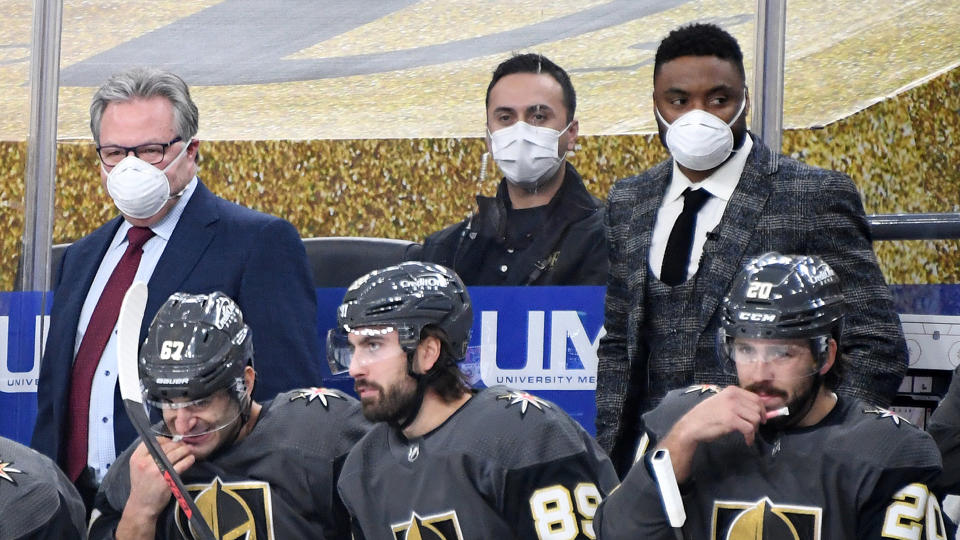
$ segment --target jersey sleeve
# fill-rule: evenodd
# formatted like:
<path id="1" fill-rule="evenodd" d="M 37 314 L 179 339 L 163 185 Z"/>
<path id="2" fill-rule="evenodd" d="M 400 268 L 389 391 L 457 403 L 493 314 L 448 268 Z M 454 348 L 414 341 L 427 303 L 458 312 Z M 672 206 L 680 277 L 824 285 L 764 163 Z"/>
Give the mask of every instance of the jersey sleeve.
<path id="1" fill-rule="evenodd" d="M 669 522 L 661 500 L 659 488 L 649 466 L 651 452 L 679 418 L 699 402 L 719 392 L 719 387 L 711 385 L 696 385 L 669 392 L 659 406 L 643 416 L 643 431 L 633 452 L 633 463 L 619 488 L 602 502 L 596 516 L 597 533 L 604 539 L 630 539 L 641 538 L 674 540 L 675 533 Z M 691 498 L 689 490 L 680 490 L 686 506 Z"/>
<path id="2" fill-rule="evenodd" d="M 582 539 L 595 539 L 594 520 L 599 502 L 617 486 L 616 474 L 610 462 L 594 442 L 579 453 L 540 463 L 507 472 L 502 513 L 507 522 L 517 524 L 516 538 L 527 538 L 543 540 L 557 538 Z"/>
<path id="3" fill-rule="evenodd" d="M 99 491 L 94 501 L 94 507 L 92 511 L 88 538 L 91 540 L 113 540 L 117 528 L 122 515 L 122 509 L 114 508 L 110 503 L 104 492 Z"/>
<path id="4" fill-rule="evenodd" d="M 596 532 L 600 538 L 614 540 L 624 540 L 640 538 L 655 540 L 661 539 L 672 540 L 676 538 L 675 533 L 669 522 L 661 500 L 658 486 L 649 467 L 648 455 L 644 455 L 634 463 L 621 485 L 601 503 L 596 516 Z M 682 491 L 685 506 L 692 504 Z"/>
<path id="5" fill-rule="evenodd" d="M 71 514 L 67 500 L 63 494 L 58 494 L 59 503 L 57 508 L 47 522 L 41 527 L 27 535 L 19 538 L 18 540 L 61 540 L 67 538 L 83 538 L 85 533 L 82 522 L 78 523 L 74 516 Z"/>
<path id="6" fill-rule="evenodd" d="M 490 425 L 486 439 L 498 441 L 489 448 L 477 454 L 486 470 L 475 471 L 477 478 L 494 477 L 491 505 L 507 524 L 515 526 L 515 537 L 544 540 L 550 538 L 595 539 L 593 520 L 600 501 L 618 485 L 616 472 L 607 455 L 589 434 L 556 405 L 527 393 L 503 387 L 491 387 L 474 398 L 487 403 L 482 406 L 483 413 L 474 417 L 472 429 Z"/>
<path id="7" fill-rule="evenodd" d="M 90 540 L 112 540 L 122 515 L 123 508 L 129 495 L 129 460 L 131 452 L 141 442 L 138 437 L 131 446 L 121 454 L 110 468 L 94 500 L 90 518 L 89 535 Z"/>
<path id="8" fill-rule="evenodd" d="M 363 418 L 359 402 L 341 391 L 334 389 L 314 387 L 294 390 L 277 396 L 274 407 L 285 416 L 284 429 L 295 430 L 301 425 L 311 425 L 315 428 L 294 437 L 295 444 L 302 452 L 304 462 L 311 465 L 303 467 L 309 505 L 317 514 L 316 519 L 321 523 L 326 538 L 349 538 L 351 529 L 349 514 L 337 491 L 337 484 L 346 456 L 355 443 L 366 433 L 371 425 Z"/>
<path id="9" fill-rule="evenodd" d="M 881 480 L 862 512 L 857 534 L 857 539 L 906 539 L 947 540 L 947 534 L 939 502 L 936 496 L 928 487 L 936 473 L 932 471 L 926 474 L 912 474 L 905 471 L 898 471 Z"/>
<path id="10" fill-rule="evenodd" d="M 85 510 L 79 494 L 71 482 L 52 460 L 38 452 L 6 438 L 0 436 L 0 539 L 84 538 L 85 534 Z"/>
<path id="11" fill-rule="evenodd" d="M 943 473 L 936 482 L 936 486 L 931 486 L 939 494 L 947 493 L 960 494 L 960 367 L 954 373 L 948 392 L 931 417 L 927 425 L 927 430 L 936 442 L 941 452 L 943 461 Z"/>

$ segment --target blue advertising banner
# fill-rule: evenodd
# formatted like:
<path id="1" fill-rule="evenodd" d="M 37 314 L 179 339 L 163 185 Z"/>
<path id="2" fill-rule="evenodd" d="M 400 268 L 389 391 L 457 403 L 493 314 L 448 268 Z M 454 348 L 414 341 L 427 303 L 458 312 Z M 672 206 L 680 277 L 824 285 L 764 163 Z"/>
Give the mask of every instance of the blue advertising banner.
<path id="1" fill-rule="evenodd" d="M 46 337 L 45 331 L 48 327 L 49 302 L 43 310 L 44 293 L 36 292 L 19 293 L 0 293 L 0 435 L 25 443 L 29 442 L 37 412 L 36 393 L 42 347 Z M 46 295 L 51 301 L 53 295 Z"/>
<path id="2" fill-rule="evenodd" d="M 507 385 L 517 389 L 530 391 L 559 405 L 590 432 L 594 433 L 597 348 L 603 334 L 604 287 L 475 287 L 470 289 L 474 305 L 474 322 L 471 344 L 462 368 L 475 386 Z M 42 347 L 51 297 L 38 293 L 0 293 L 0 435 L 28 444 L 36 416 L 36 392 Z M 960 285 L 924 285 L 920 286 L 892 286 L 910 352 L 910 367 L 916 369 L 950 370 L 960 364 Z M 318 289 L 318 331 L 322 337 L 335 325 L 335 313 L 345 291 L 338 289 Z M 325 385 L 350 390 L 353 383 L 347 375 L 326 378 Z"/>

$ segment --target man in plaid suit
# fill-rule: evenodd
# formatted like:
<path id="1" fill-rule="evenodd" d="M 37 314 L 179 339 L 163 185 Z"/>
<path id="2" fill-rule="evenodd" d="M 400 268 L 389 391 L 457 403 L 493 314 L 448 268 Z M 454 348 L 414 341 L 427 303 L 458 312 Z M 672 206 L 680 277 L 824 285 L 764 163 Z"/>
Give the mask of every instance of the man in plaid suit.
<path id="1" fill-rule="evenodd" d="M 749 102 L 741 51 L 734 37 L 713 24 L 692 24 L 673 31 L 658 47 L 655 60 L 653 98 L 661 139 L 673 157 L 637 176 L 618 181 L 610 193 L 605 223 L 610 261 L 605 313 L 606 336 L 600 342 L 597 390 L 597 438 L 623 476 L 633 457 L 641 414 L 653 408 L 670 389 L 698 383 L 732 384 L 719 367 L 716 350 L 717 310 L 739 268 L 753 257 L 769 251 L 818 255 L 839 274 L 848 313 L 839 346 L 849 366 L 838 392 L 879 405 L 888 405 L 907 368 L 907 350 L 889 290 L 878 266 L 860 196 L 852 180 L 842 173 L 811 167 L 771 151 L 746 130 Z"/>

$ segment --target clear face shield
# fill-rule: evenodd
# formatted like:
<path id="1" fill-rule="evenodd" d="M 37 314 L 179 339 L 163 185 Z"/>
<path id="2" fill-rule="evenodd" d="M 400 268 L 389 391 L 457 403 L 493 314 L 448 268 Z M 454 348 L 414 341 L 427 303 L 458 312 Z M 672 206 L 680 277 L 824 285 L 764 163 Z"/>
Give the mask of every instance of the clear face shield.
<path id="1" fill-rule="evenodd" d="M 199 443 L 209 435 L 234 426 L 239 420 L 244 407 L 242 401 L 246 399 L 245 391 L 239 392 L 226 389 L 221 389 L 204 398 L 192 400 L 156 400 L 144 395 L 144 406 L 150 419 L 152 428 L 157 435 L 170 438 L 176 441 L 185 441 L 189 443 Z"/>
<path id="2" fill-rule="evenodd" d="M 399 346 L 396 339 L 391 339 L 391 334 L 398 331 L 394 326 L 375 326 L 351 329 L 340 327 L 329 330 L 327 335 L 326 346 L 326 357 L 333 375 L 348 372 L 352 364 L 362 365 L 370 365 L 396 356 Z"/>
<path id="3" fill-rule="evenodd" d="M 724 371 L 737 377 L 739 386 L 759 396 L 768 412 L 766 425 L 767 429 L 782 429 L 801 421 L 810 410 L 817 398 L 817 394 L 822 385 L 818 375 L 828 359 L 830 338 L 826 336 L 796 339 L 766 339 L 728 336 L 722 328 L 718 334 L 720 350 Z"/>
<path id="4" fill-rule="evenodd" d="M 737 337 L 729 335 L 721 328 L 718 334 L 719 347 L 722 365 L 724 372 L 742 379 L 749 374 L 754 374 L 753 378 L 769 378 L 774 380 L 791 381 L 814 376 L 819 372 L 826 360 L 829 344 L 829 336 L 819 336 L 808 339 L 768 339 Z"/>

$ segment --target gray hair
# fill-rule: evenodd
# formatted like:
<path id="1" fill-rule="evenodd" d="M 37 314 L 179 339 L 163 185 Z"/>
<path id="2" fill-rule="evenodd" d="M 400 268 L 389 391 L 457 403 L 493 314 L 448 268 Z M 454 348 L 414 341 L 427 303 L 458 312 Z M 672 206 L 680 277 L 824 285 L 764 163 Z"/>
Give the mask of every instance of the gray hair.
<path id="1" fill-rule="evenodd" d="M 137 67 L 111 76 L 98 90 L 93 97 L 90 107 L 90 125 L 95 144 L 100 145 L 100 130 L 103 113 L 110 103 L 131 101 L 135 99 L 147 99 L 159 96 L 167 98 L 173 106 L 173 118 L 177 133 L 183 141 L 190 141 L 198 132 L 198 109 L 191 98 L 188 86 L 180 77 L 168 71 L 146 67 Z"/>

